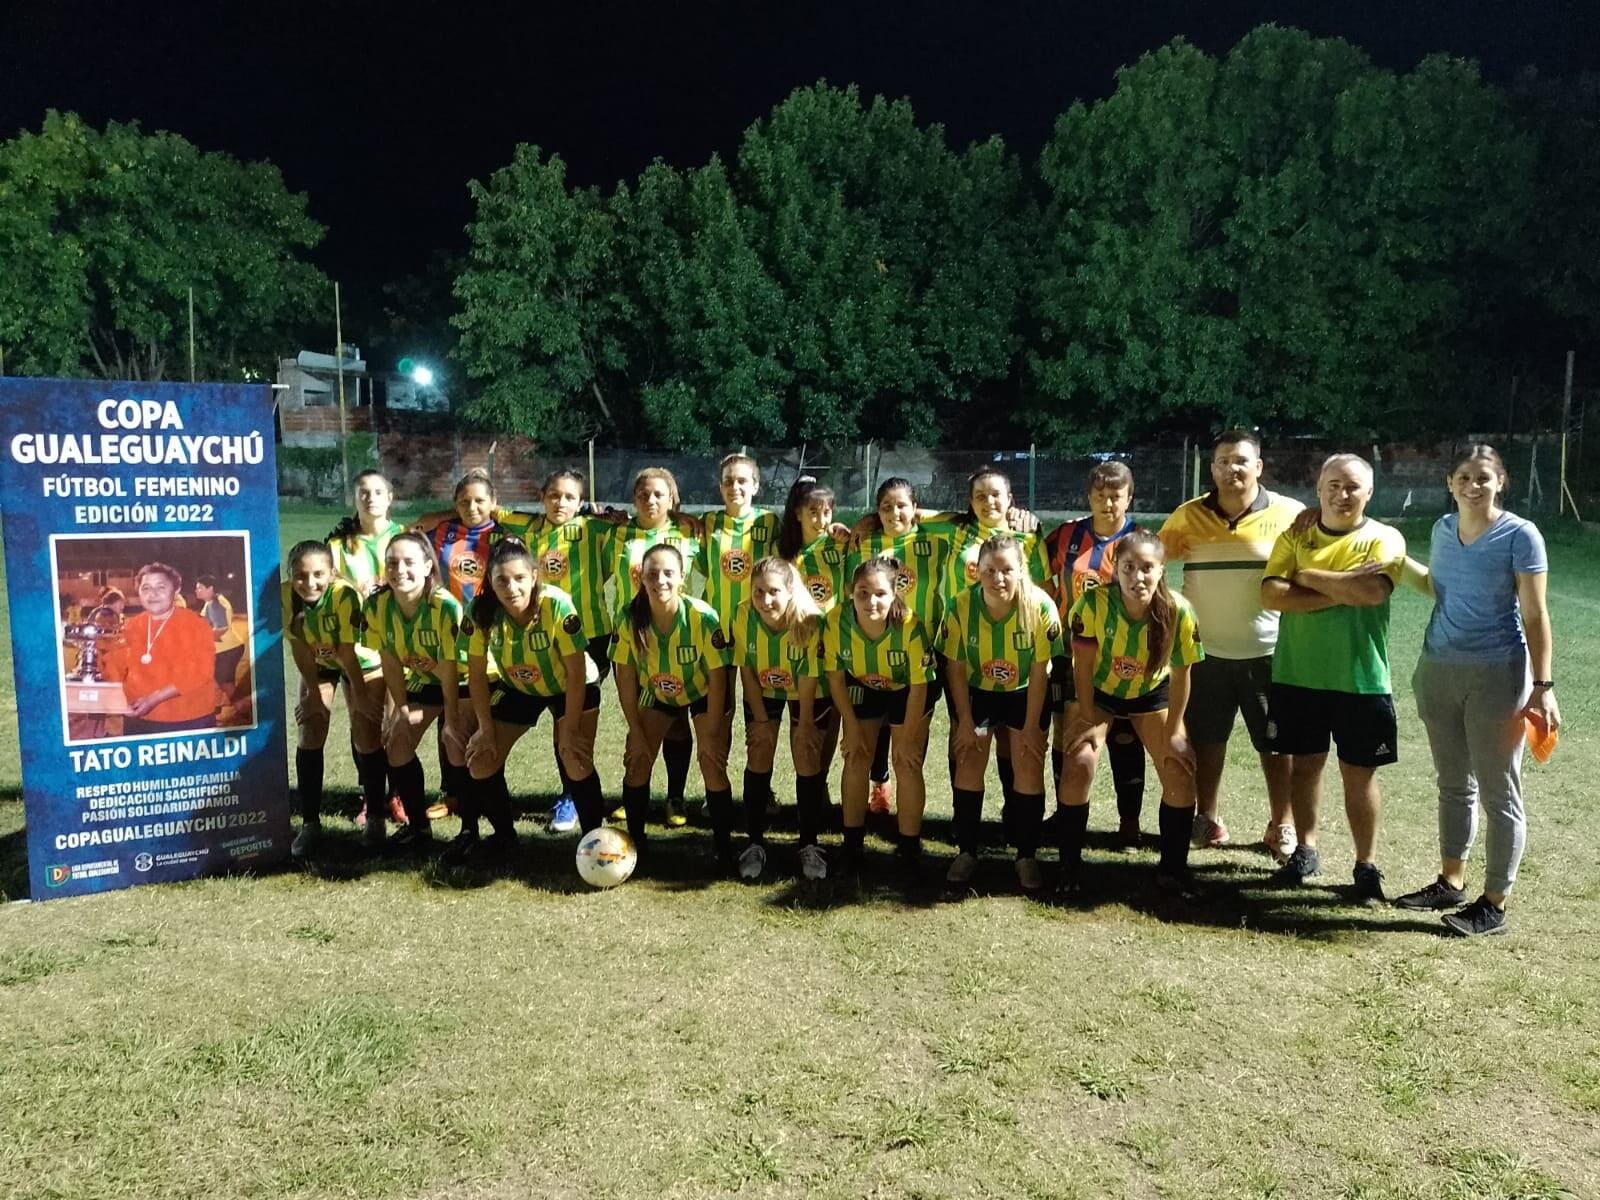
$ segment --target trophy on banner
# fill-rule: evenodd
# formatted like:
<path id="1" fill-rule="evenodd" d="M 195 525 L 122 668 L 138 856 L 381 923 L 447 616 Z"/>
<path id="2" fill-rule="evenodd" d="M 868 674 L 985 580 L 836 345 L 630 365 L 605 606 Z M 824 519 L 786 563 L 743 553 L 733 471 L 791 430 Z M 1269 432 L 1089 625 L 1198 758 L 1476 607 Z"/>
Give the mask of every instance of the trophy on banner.
<path id="1" fill-rule="evenodd" d="M 68 682 L 105 682 L 100 669 L 101 646 L 103 641 L 120 633 L 122 622 L 120 614 L 112 607 L 102 606 L 93 610 L 80 621 L 64 626 L 64 638 L 66 642 L 79 647 L 79 659 L 76 669 L 67 676 Z"/>

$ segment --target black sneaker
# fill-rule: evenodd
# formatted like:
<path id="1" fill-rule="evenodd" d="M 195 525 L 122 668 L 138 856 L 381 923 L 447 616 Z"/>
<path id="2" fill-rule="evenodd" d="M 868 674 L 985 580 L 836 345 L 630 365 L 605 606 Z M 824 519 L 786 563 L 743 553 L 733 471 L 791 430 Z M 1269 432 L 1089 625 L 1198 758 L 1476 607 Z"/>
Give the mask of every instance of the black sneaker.
<path id="1" fill-rule="evenodd" d="M 1447 929 L 1460 936 L 1468 937 L 1503 934 L 1509 931 L 1504 910 L 1493 905 L 1482 896 L 1457 912 L 1444 915 L 1442 920 Z"/>
<path id="2" fill-rule="evenodd" d="M 1466 895 L 1463 889 L 1456 887 L 1440 876 L 1435 881 L 1420 889 L 1397 897 L 1394 902 L 1395 907 L 1416 911 L 1442 911 L 1458 908 L 1466 903 Z"/>
<path id="3" fill-rule="evenodd" d="M 1308 878 L 1317 875 L 1320 871 L 1320 856 L 1315 848 L 1302 844 L 1297 846 L 1286 862 L 1270 877 L 1273 883 L 1288 886 L 1298 886 Z"/>
<path id="4" fill-rule="evenodd" d="M 432 846 L 434 840 L 429 821 L 425 820 L 415 821 L 402 827 L 388 839 L 388 846 L 399 850 L 410 851 L 425 850 Z"/>
<path id="5" fill-rule="evenodd" d="M 1382 872 L 1372 863 L 1358 863 L 1353 870 L 1353 882 L 1349 893 L 1352 900 L 1368 906 L 1382 904 L 1387 902 L 1382 886 Z"/>
<path id="6" fill-rule="evenodd" d="M 440 857 L 441 864 L 448 866 L 463 865 L 473 857 L 480 843 L 480 838 L 477 832 L 464 829 L 453 838 Z"/>
<path id="7" fill-rule="evenodd" d="M 1201 898 L 1202 892 L 1192 875 L 1187 869 L 1174 870 L 1158 867 L 1154 877 L 1155 886 L 1159 894 L 1169 899 L 1184 902 L 1193 902 Z"/>
<path id="8" fill-rule="evenodd" d="M 1058 875 L 1052 893 L 1052 899 L 1057 904 L 1073 906 L 1085 902 L 1085 893 L 1081 870 L 1062 870 Z"/>
<path id="9" fill-rule="evenodd" d="M 515 833 L 508 831 L 494 833 L 479 842 L 469 855 L 469 861 L 476 865 L 502 864 L 514 858 L 519 847 L 519 841 Z"/>

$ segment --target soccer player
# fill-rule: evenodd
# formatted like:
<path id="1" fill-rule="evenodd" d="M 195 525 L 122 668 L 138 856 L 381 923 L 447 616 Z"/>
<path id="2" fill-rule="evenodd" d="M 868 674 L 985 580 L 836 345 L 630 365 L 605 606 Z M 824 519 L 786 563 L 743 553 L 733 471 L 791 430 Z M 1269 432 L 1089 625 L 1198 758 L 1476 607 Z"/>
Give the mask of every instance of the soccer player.
<path id="1" fill-rule="evenodd" d="M 668 544 L 678 551 L 684 567 L 680 588 L 686 590 L 701 557 L 700 523 L 679 513 L 680 493 L 673 474 L 664 468 L 648 467 L 635 474 L 631 491 L 635 513 L 631 519 L 614 527 L 610 534 L 607 578 L 615 580 L 615 599 L 612 605 L 620 638 L 624 622 L 620 611 L 638 595 L 643 557 L 655 544 Z M 679 714 L 667 729 L 661 748 L 667 774 L 666 825 L 675 828 L 687 824 L 684 795 L 694 749 L 689 722 Z"/>
<path id="2" fill-rule="evenodd" d="M 642 860 L 645 853 L 650 778 L 654 763 L 677 714 L 687 714 L 693 725 L 719 866 L 732 866 L 732 795 L 727 773 L 728 746 L 720 741 L 726 681 L 722 668 L 730 663 L 729 645 L 714 611 L 705 603 L 684 594 L 686 563 L 682 549 L 664 540 L 646 549 L 639 561 L 640 581 L 632 600 L 620 615 L 612 653 L 617 692 L 627 726 L 623 797 L 628 829 Z"/>
<path id="3" fill-rule="evenodd" d="M 1162 890 L 1181 895 L 1189 892 L 1188 849 L 1195 801 L 1194 760 L 1185 731 L 1184 716 L 1188 701 L 1190 668 L 1204 656 L 1192 608 L 1183 597 L 1170 591 L 1165 579 L 1163 546 L 1154 532 L 1138 530 L 1126 536 L 1117 550 L 1115 583 L 1086 591 L 1069 612 L 1077 716 L 1068 725 L 1058 822 L 1061 840 L 1060 895 L 1070 899 L 1081 895 L 1081 864 L 1093 774 L 1112 718 L 1126 716 L 1155 765 L 1162 787 L 1159 821 L 1160 859 L 1155 881 Z"/>
<path id="4" fill-rule="evenodd" d="M 1262 607 L 1282 613 L 1268 704 L 1268 730 L 1271 750 L 1292 756 L 1290 796 L 1299 844 L 1274 876 L 1278 882 L 1295 886 L 1319 872 L 1318 827 L 1322 776 L 1331 738 L 1337 750 L 1347 816 L 1355 846 L 1352 897 L 1362 903 L 1380 903 L 1384 898 L 1376 857 L 1381 799 L 1375 769 L 1397 761 L 1397 733 L 1388 656 L 1389 598 L 1405 564 L 1405 541 L 1400 531 L 1365 516 L 1374 489 L 1371 465 L 1355 454 L 1336 454 L 1326 459 L 1318 475 L 1319 519 L 1303 530 L 1289 529 L 1278 537 L 1266 564 L 1260 590 Z"/>
<path id="5" fill-rule="evenodd" d="M 458 709 L 470 782 L 462 798 L 462 830 L 444 857 L 454 862 L 503 858 L 517 846 L 504 763 L 518 740 L 549 710 L 557 727 L 557 743 L 587 831 L 599 826 L 603 814 L 599 783 L 593 768 L 593 749 L 600 703 L 600 685 L 586 682 L 588 662 L 581 618 L 563 590 L 542 582 L 535 561 L 522 541 L 507 537 L 496 544 L 488 562 L 488 586 L 479 589 L 466 624 L 470 706 Z M 476 818 L 481 810 L 496 831 L 489 840 L 480 843 Z"/>
<path id="6" fill-rule="evenodd" d="M 776 547 L 777 556 L 794 564 L 822 615 L 831 611 L 843 591 L 849 529 L 834 523 L 834 491 L 811 476 L 801 476 L 790 489 L 780 521 Z"/>
<path id="7" fill-rule="evenodd" d="M 1197 810 L 1191 842 L 1196 848 L 1219 847 L 1230 840 L 1219 814 L 1219 789 L 1236 713 L 1241 713 L 1265 777 L 1269 816 L 1262 842 L 1282 864 L 1297 845 L 1290 804 L 1291 757 L 1271 752 L 1267 732 L 1267 702 L 1279 622 L 1278 613 L 1261 606 L 1260 575 L 1277 539 L 1305 507 L 1297 500 L 1271 492 L 1260 485 L 1264 466 L 1257 434 L 1234 428 L 1216 436 L 1211 457 L 1212 490 L 1179 506 L 1160 529 L 1168 561 L 1184 562 L 1183 594 L 1191 602 L 1206 638 L 1206 658 L 1194 666 L 1187 726 L 1196 754 Z"/>
<path id="8" fill-rule="evenodd" d="M 288 579 L 282 584 L 285 634 L 299 678 L 299 692 L 295 710 L 298 733 L 295 767 L 302 822 L 290 849 L 296 859 L 313 853 L 320 839 L 324 773 L 324 750 L 336 690 L 342 690 L 348 711 L 365 809 L 370 808 L 381 825 L 386 789 L 386 771 L 381 744 L 382 696 L 369 688 L 366 672 L 356 652 L 361 639 L 362 599 L 354 584 L 336 574 L 332 549 L 325 542 L 310 540 L 297 543 L 288 554 Z M 381 685 L 381 670 L 374 669 L 373 676 Z"/>
<path id="9" fill-rule="evenodd" d="M 1401 908 L 1426 911 L 1458 910 L 1442 917 L 1447 928 L 1463 937 L 1506 933 L 1505 903 L 1516 877 L 1527 834 L 1520 773 L 1527 722 L 1552 733 L 1562 724 L 1552 676 L 1553 638 L 1546 602 L 1548 559 L 1538 527 L 1501 507 L 1508 482 L 1503 460 L 1491 446 L 1474 443 L 1458 456 L 1446 481 L 1458 510 L 1441 517 L 1432 530 L 1430 561 L 1424 587 L 1435 600 L 1413 682 L 1418 712 L 1426 728 L 1438 779 L 1441 866 L 1436 881 L 1396 899 Z M 1479 802 L 1489 818 L 1484 891 L 1467 905 L 1465 865 L 1475 837 Z"/>
<path id="10" fill-rule="evenodd" d="M 985 540 L 979 552 L 979 583 L 948 602 L 941 640 L 955 720 L 954 832 L 959 852 L 948 869 L 945 883 L 957 888 L 968 886 L 976 869 L 985 779 L 992 740 L 1009 761 L 1015 791 L 1007 798 L 1001 821 L 1016 849 L 1015 871 L 1024 892 L 1037 892 L 1044 882 L 1036 856 L 1044 810 L 1044 766 L 1049 708 L 1049 664 L 1061 649 L 1062 624 L 1053 599 L 1027 577 L 1020 545 L 1011 535 L 997 534 Z"/>
<path id="11" fill-rule="evenodd" d="M 153 562 L 141 566 L 135 575 L 135 588 L 142 610 L 127 620 L 104 660 L 105 679 L 122 683 L 128 707 L 122 730 L 127 737 L 216 727 L 215 653 L 212 627 L 201 615 L 180 605 L 182 574 L 166 563 Z"/>
<path id="12" fill-rule="evenodd" d="M 393 535 L 385 555 L 387 584 L 367 600 L 362 613 L 364 643 L 380 655 L 383 677 L 395 710 L 387 721 L 383 739 L 391 780 L 398 791 L 409 822 L 394 839 L 397 844 L 420 847 L 432 842 L 430 819 L 424 799 L 425 779 L 415 751 L 426 731 L 438 719 L 444 720 L 443 749 L 456 769 L 465 768 L 464 745 L 457 708 L 460 697 L 460 671 L 468 644 L 461 631 L 462 615 L 459 601 L 440 583 L 440 571 L 427 536 L 409 531 Z M 369 815 L 366 830 L 369 844 L 383 841 L 383 823 Z"/>
<path id="13" fill-rule="evenodd" d="M 743 879 L 758 880 L 767 865 L 765 831 L 773 768 L 782 718 L 786 709 L 790 716 L 790 748 L 796 776 L 801 876 L 812 881 L 826 877 L 826 860 L 818 844 L 825 798 L 822 751 L 825 727 L 831 724 L 831 701 L 820 696 L 822 615 L 794 565 L 779 557 L 768 557 L 757 563 L 750 577 L 750 594 L 737 611 L 730 627 L 731 657 L 741 676 L 745 713 L 746 759 L 743 800 L 749 844 L 741 854 L 737 865 Z"/>
<path id="14" fill-rule="evenodd" d="M 851 578 L 849 603 L 840 603 L 827 618 L 824 634 L 823 661 L 831 700 L 841 717 L 844 758 L 841 786 L 843 815 L 843 863 L 846 879 L 858 881 L 863 858 L 869 771 L 880 727 L 886 723 L 891 731 L 891 755 L 900 796 L 896 811 L 899 856 L 907 885 L 914 885 L 922 848 L 921 831 L 925 794 L 922 768 L 929 720 L 936 696 L 930 696 L 935 677 L 932 651 L 922 624 L 902 598 L 898 586 L 904 567 L 895 559 L 871 558 L 856 567 Z"/>
<path id="15" fill-rule="evenodd" d="M 1137 526 L 1128 515 L 1133 496 L 1134 476 L 1125 463 L 1113 460 L 1099 463 L 1091 469 L 1087 482 L 1089 516 L 1060 525 L 1044 542 L 1063 623 L 1073 604 L 1089 589 L 1111 583 L 1115 577 L 1115 547 Z M 1145 754 L 1130 721 L 1119 717 L 1112 721 L 1106 741 L 1119 818 L 1119 840 L 1130 849 L 1138 844 L 1145 777 Z M 1066 647 L 1051 665 L 1051 701 L 1053 712 L 1052 774 L 1058 790 L 1064 760 L 1064 731 L 1074 716 L 1072 666 Z"/>

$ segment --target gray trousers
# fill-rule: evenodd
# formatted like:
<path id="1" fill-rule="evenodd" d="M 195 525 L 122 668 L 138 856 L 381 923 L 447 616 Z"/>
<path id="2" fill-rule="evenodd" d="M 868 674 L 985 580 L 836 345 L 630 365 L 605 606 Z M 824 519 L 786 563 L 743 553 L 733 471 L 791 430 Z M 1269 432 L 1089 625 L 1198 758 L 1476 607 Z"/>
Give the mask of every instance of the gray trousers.
<path id="1" fill-rule="evenodd" d="M 1422 656 L 1415 671 L 1413 685 L 1418 713 L 1426 728 L 1436 771 L 1439 795 L 1439 834 L 1441 857 L 1466 860 L 1476 836 L 1479 802 L 1487 815 L 1485 892 L 1505 893 L 1511 890 L 1525 845 L 1526 823 L 1521 793 L 1521 765 L 1526 731 L 1520 712 L 1532 691 L 1526 656 L 1497 662 L 1458 663 Z"/>

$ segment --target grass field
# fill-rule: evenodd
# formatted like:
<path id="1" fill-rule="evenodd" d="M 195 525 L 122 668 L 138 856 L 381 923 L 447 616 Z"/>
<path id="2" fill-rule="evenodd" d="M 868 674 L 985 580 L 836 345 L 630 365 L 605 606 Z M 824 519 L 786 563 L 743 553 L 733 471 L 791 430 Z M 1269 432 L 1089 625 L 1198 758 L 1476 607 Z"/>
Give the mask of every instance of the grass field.
<path id="1" fill-rule="evenodd" d="M 782 877 L 757 888 L 707 878 L 702 830 L 657 839 L 657 874 L 605 894 L 583 891 L 570 864 L 573 841 L 524 825 L 525 861 L 497 877 L 455 874 L 360 854 L 348 819 L 330 821 L 335 843 L 321 868 L 0 908 L 0 1194 L 9 1197 L 571 1197 L 824 1196 L 1531 1198 L 1600 1194 L 1600 859 L 1587 835 L 1600 760 L 1600 537 L 1564 531 L 1552 538 L 1552 603 L 1566 735 L 1552 765 L 1527 769 L 1531 834 L 1508 937 L 1475 943 L 1442 938 L 1437 920 L 1347 907 L 1334 889 L 1349 879 L 1350 847 L 1337 802 L 1327 815 L 1323 885 L 1286 895 L 1264 887 L 1270 860 L 1246 847 L 1194 854 L 1210 898 L 1192 910 L 1154 904 L 1145 882 L 1154 856 L 1091 848 L 1098 904 L 1069 912 L 1018 898 L 1004 857 L 986 858 L 978 897 L 959 904 L 908 904 L 884 881 L 854 902 L 804 907 Z M 1393 892 L 1431 879 L 1436 851 L 1432 771 L 1408 687 L 1427 608 L 1409 592 L 1395 601 L 1394 646 L 1403 760 L 1381 774 L 1387 802 L 1381 860 Z M 0 890 L 26 896 L 14 695 L 0 715 Z M 1225 782 L 1224 815 L 1241 843 L 1265 820 L 1258 775 L 1241 754 Z M 513 759 L 513 784 L 541 811 L 553 770 L 542 730 Z M 942 870 L 949 787 L 930 769 L 931 871 Z M 619 788 L 620 723 L 609 691 L 599 759 L 610 795 Z M 333 807 L 353 812 L 353 769 L 329 754 Z M 327 513 L 285 512 L 284 544 L 328 527 Z M 1104 835 L 1116 822 L 1103 772 L 1090 826 Z M 873 863 L 887 877 L 888 843 L 875 840 Z"/>

